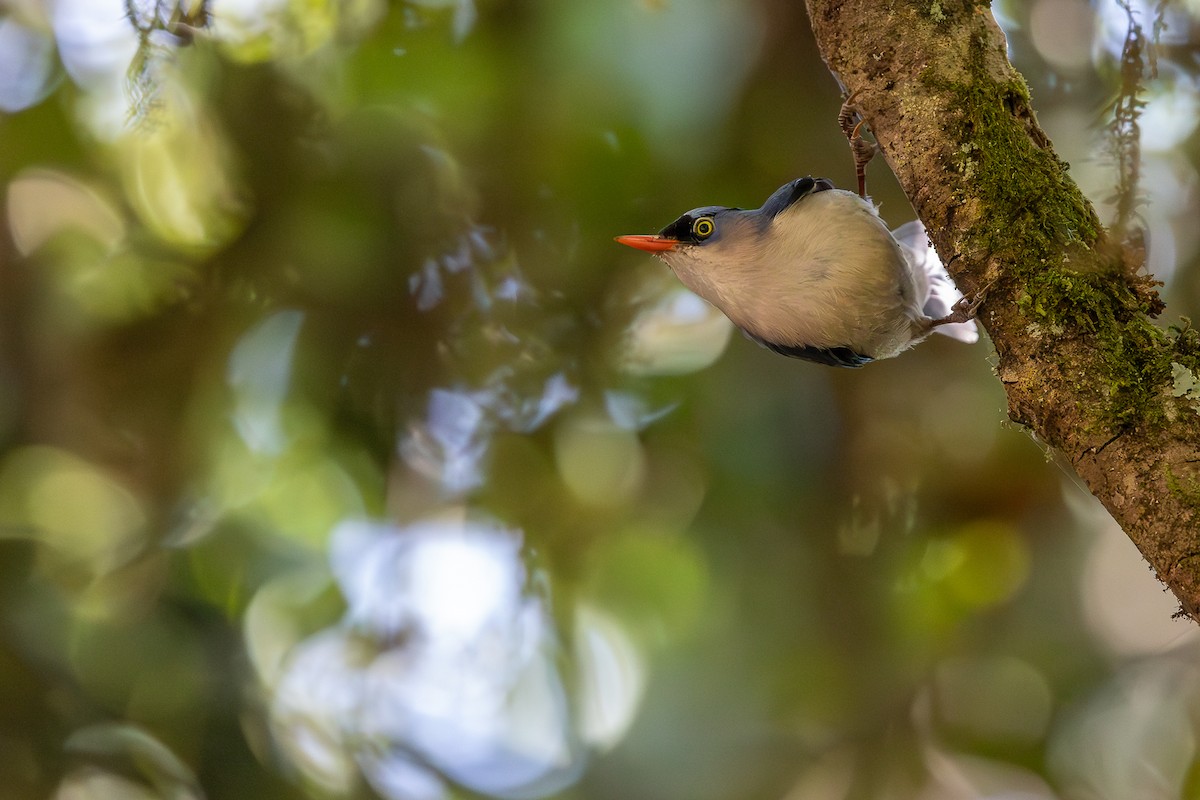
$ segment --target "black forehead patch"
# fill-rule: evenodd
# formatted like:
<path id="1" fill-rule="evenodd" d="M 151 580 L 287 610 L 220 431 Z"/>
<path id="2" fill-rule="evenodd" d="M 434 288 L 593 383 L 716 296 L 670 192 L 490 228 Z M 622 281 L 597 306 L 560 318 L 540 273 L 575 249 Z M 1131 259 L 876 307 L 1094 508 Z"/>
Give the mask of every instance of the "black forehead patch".
<path id="1" fill-rule="evenodd" d="M 703 217 L 716 217 L 719 213 L 727 211 L 736 211 L 741 209 L 718 206 L 711 206 L 694 209 L 684 214 L 661 230 L 659 236 L 697 245 L 703 241 L 693 233 L 693 226 L 696 220 Z"/>
<path id="2" fill-rule="evenodd" d="M 698 241 L 692 232 L 692 228 L 695 218 L 691 216 L 690 213 L 683 215 L 665 227 L 660 231 L 659 236 L 676 240 L 690 242 Z"/>

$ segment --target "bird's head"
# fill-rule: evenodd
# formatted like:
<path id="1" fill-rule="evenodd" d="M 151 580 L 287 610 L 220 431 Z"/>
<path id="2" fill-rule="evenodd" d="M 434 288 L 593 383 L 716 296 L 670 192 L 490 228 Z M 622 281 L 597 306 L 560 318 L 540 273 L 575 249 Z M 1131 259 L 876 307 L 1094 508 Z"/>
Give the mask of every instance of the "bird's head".
<path id="1" fill-rule="evenodd" d="M 698 260 L 701 256 L 701 251 L 717 251 L 732 243 L 743 234 L 749 234 L 746 213 L 740 209 L 720 206 L 706 206 L 686 212 L 656 234 L 625 235 L 616 237 L 617 242 L 653 254 L 673 266 L 681 260 Z"/>
<path id="2" fill-rule="evenodd" d="M 833 189 L 833 184 L 826 179 L 806 177 L 788 182 L 771 195 L 760 208 L 752 210 L 719 206 L 700 207 L 683 214 L 656 235 L 628 235 L 616 237 L 617 242 L 656 255 L 674 269 L 685 263 L 692 267 L 691 271 L 706 271 L 767 246 L 772 222 L 781 213 L 812 193 Z"/>

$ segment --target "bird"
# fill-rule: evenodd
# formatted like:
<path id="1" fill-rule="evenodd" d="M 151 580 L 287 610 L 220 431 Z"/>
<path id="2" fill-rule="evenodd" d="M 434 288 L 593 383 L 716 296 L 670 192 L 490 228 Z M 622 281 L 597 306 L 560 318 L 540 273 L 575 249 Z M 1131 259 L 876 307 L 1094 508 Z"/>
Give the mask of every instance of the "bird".
<path id="1" fill-rule="evenodd" d="M 808 176 L 785 183 L 755 210 L 709 205 L 685 212 L 655 235 L 621 235 L 615 241 L 651 254 L 665 262 L 686 287 L 724 313 L 749 338 L 782 355 L 833 366 L 857 368 L 874 361 L 895 357 L 936 331 L 968 344 L 979 340 L 973 317 L 983 297 L 965 301 L 930 245 L 924 227 L 916 219 L 890 232 L 871 199 L 837 188 L 827 179 Z"/>

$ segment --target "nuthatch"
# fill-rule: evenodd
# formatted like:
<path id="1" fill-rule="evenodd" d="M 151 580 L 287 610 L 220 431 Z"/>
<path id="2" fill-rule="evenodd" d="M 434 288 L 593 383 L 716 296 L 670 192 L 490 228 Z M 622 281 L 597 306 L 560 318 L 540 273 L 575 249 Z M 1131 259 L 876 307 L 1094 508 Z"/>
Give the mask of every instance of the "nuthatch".
<path id="1" fill-rule="evenodd" d="M 830 180 L 807 177 L 789 182 L 771 195 L 759 209 L 747 210 L 717 206 L 700 207 L 682 215 L 656 235 L 617 236 L 617 242 L 651 253 L 666 262 L 685 286 L 722 311 L 750 338 L 781 354 L 831 365 L 857 368 L 873 360 L 894 357 L 936 331 L 970 344 L 979 338 L 972 316 L 978 303 L 966 303 L 928 243 L 925 230 L 917 220 L 890 232 L 871 202 L 851 192 L 835 189 Z"/>

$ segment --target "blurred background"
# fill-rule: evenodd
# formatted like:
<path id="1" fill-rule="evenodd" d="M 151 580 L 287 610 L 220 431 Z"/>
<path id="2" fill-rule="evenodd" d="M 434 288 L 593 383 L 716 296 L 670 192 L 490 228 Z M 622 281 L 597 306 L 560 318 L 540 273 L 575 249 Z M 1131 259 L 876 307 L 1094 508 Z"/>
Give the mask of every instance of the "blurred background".
<path id="1" fill-rule="evenodd" d="M 749 343 L 651 258 L 613 243 L 615 234 L 652 232 L 699 204 L 755 207 L 784 181 L 810 173 L 852 186 L 854 169 L 836 121 L 840 92 L 816 53 L 801 5 L 787 0 L 407 0 L 6 0 L 0 17 L 0 793 L 6 800 L 144 798 L 659 798 L 779 800 L 1200 797 L 1200 638 L 1114 523 L 1045 446 L 1008 422 L 990 347 L 935 338 L 900 358 L 851 372 L 785 359 Z M 1200 6 L 1192 0 L 1124 8 L 1113 0 L 1012 0 L 994 8 L 1057 150 L 1108 219 L 1118 181 L 1106 110 L 1118 95 L 1129 14 L 1161 43 L 1141 91 L 1142 217 L 1171 322 L 1200 312 L 1197 140 Z M 914 216 L 881 158 L 869 168 L 870 189 L 893 227 Z"/>

